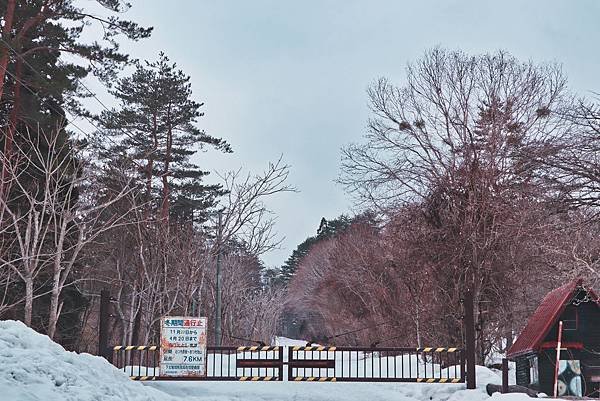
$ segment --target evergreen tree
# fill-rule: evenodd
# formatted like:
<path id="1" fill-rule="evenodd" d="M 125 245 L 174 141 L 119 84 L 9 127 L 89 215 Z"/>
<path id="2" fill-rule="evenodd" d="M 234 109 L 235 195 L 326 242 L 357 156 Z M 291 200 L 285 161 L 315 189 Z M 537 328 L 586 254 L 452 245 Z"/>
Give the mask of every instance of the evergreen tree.
<path id="1" fill-rule="evenodd" d="M 280 269 L 279 281 L 283 283 L 288 283 L 295 273 L 303 257 L 307 255 L 314 244 L 332 237 L 342 232 L 351 225 L 354 220 L 344 215 L 342 215 L 332 220 L 327 220 L 323 217 L 321 220 L 320 225 L 315 236 L 311 236 L 298 245 Z"/>
<path id="2" fill-rule="evenodd" d="M 75 0 L 7 0 L 0 3 L 0 84 L 0 128 L 3 133 L 0 144 L 5 154 L 9 156 L 19 140 L 18 135 L 26 131 L 55 131 L 64 121 L 66 107 L 73 113 L 85 113 L 77 99 L 82 96 L 88 96 L 81 84 L 81 79 L 91 73 L 108 82 L 128 60 L 128 56 L 119 52 L 119 46 L 115 40 L 118 35 L 124 35 L 134 40 L 149 36 L 152 28 L 143 28 L 130 21 L 124 20 L 117 16 L 128 6 L 123 0 L 98 0 L 108 11 L 108 16 L 93 15 L 82 8 L 74 6 Z M 103 38 L 89 43 L 83 40 L 85 27 L 93 23 L 101 24 L 104 34 Z M 79 59 L 77 60 L 63 58 L 64 53 Z M 88 62 L 83 67 L 79 61 Z M 6 192 L 3 184 L 0 190 Z"/>
<path id="3" fill-rule="evenodd" d="M 231 152 L 230 146 L 223 140 L 209 135 L 196 126 L 197 119 L 203 115 L 200 111 L 202 104 L 192 100 L 190 78 L 172 64 L 164 53 L 160 53 L 158 60 L 154 62 L 139 63 L 134 73 L 130 76 L 119 80 L 112 93 L 121 103 L 120 108 L 102 114 L 100 118 L 106 130 L 105 134 L 113 138 L 112 142 L 119 143 L 109 149 L 109 153 L 126 152 L 142 167 L 139 172 L 140 179 L 144 181 L 146 198 L 159 212 L 162 219 L 167 220 L 172 217 L 179 221 L 205 221 L 205 212 L 215 204 L 216 197 L 223 193 L 220 185 L 204 185 L 202 180 L 208 173 L 190 161 L 190 157 L 207 145 L 212 146 L 224 152 Z"/>
<path id="4" fill-rule="evenodd" d="M 134 40 L 149 36 L 151 29 L 142 28 L 133 22 L 121 19 L 120 14 L 128 4 L 121 0 L 97 0 L 107 11 L 106 15 L 92 14 L 84 8 L 75 6 L 75 0 L 0 0 L 0 124 L 0 150 L 2 154 L 0 189 L 0 197 L 11 210 L 22 215 L 21 221 L 26 225 L 27 215 L 31 210 L 23 198 L 24 193 L 36 194 L 44 200 L 46 177 L 35 162 L 54 152 L 55 159 L 60 161 L 60 167 L 48 181 L 77 176 L 81 162 L 74 156 L 73 147 L 82 145 L 74 142 L 65 126 L 67 113 L 86 114 L 77 99 L 90 95 L 85 93 L 80 80 L 91 73 L 105 81 L 115 76 L 121 66 L 129 61 L 127 55 L 120 53 L 116 39 L 119 34 Z M 48 293 L 52 278 L 46 268 L 38 275 L 34 288 L 36 298 L 32 325 L 42 331 L 48 326 L 49 298 Z M 77 329 L 82 306 L 81 295 L 73 288 L 61 294 L 62 316 L 69 316 L 69 322 L 59 319 L 58 325 L 63 334 Z M 15 243 L 6 212 L 2 224 L 4 236 L 0 250 L 5 258 L 15 261 L 26 257 Z M 103 37 L 88 42 L 84 28 L 93 24 L 102 25 Z M 23 296 L 24 284 L 16 281 L 7 297 L 17 301 Z M 76 205 L 80 195 L 76 189 L 60 195 L 72 205 Z M 19 310 L 11 310 L 12 318 L 24 318 Z M 29 160 L 24 156 L 38 151 L 40 157 Z M 56 244 L 49 243 L 43 245 L 51 251 Z M 66 283 L 72 282 L 77 277 L 68 277 Z M 48 231 L 55 227 L 48 222 Z M 60 226 L 60 221 L 54 221 L 53 225 Z"/>

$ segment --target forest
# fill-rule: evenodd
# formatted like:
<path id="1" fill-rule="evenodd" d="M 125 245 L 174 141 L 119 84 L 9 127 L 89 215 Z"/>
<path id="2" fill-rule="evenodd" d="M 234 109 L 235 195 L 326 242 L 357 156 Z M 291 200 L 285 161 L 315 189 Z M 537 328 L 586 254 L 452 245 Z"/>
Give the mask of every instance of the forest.
<path id="1" fill-rule="evenodd" d="M 110 290 L 112 307 L 111 342 L 115 344 L 156 344 L 162 316 L 208 316 L 210 344 L 270 343 L 275 335 L 286 335 L 314 342 L 343 345 L 452 346 L 463 343 L 461 300 L 468 289 L 474 294 L 478 364 L 509 346 L 541 299 L 550 290 L 575 277 L 582 277 L 590 288 L 597 285 L 600 272 L 600 94 L 580 95 L 571 89 L 561 64 L 520 60 L 504 50 L 475 54 L 434 46 L 408 64 L 401 80 L 374 77 L 364 96 L 371 113 L 361 140 L 341 148 L 338 184 L 352 200 L 354 212 L 323 218 L 314 215 L 315 232 L 296 248 L 282 266 L 266 266 L 262 257 L 282 244 L 268 200 L 287 192 L 296 192 L 285 157 L 265 161 L 262 171 L 236 170 L 214 174 L 212 165 L 197 163 L 200 152 L 235 153 L 236 144 L 203 129 L 204 105 L 192 91 L 191 77 L 162 48 L 153 60 L 136 60 L 120 49 L 123 42 L 146 44 L 154 29 L 127 19 L 128 4 L 121 0 L 98 0 L 102 15 L 73 0 L 0 1 L 0 269 L 0 319 L 17 319 L 72 350 L 97 353 L 100 290 Z M 99 98 L 91 81 L 101 86 L 113 100 L 108 104 Z M 213 327 L 219 311 L 220 328 Z M 80 128 L 82 120 L 94 130 Z"/>

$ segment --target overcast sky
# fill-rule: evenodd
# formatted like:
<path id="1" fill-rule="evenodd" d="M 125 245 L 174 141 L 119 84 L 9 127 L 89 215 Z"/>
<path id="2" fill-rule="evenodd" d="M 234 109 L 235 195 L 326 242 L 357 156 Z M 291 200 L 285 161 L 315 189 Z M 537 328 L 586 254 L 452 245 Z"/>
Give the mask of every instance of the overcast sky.
<path id="1" fill-rule="evenodd" d="M 280 266 L 296 245 L 315 232 L 322 217 L 331 218 L 352 210 L 352 204 L 341 187 L 334 182 L 339 173 L 340 148 L 349 142 L 360 141 L 369 115 L 365 90 L 374 79 L 385 75 L 401 85 L 406 64 L 419 58 L 424 51 L 437 45 L 473 53 L 503 49 L 524 60 L 562 62 L 573 89 L 581 93 L 600 90 L 600 0 L 531 1 L 513 0 L 365 1 L 217 0 L 136 0 L 126 16 L 132 20 L 155 28 L 152 38 L 133 44 L 123 44 L 133 57 L 154 59 L 161 49 L 191 77 L 195 98 L 206 103 L 200 126 L 213 135 L 224 138 L 232 144 L 235 154 L 219 155 L 214 152 L 200 154 L 195 160 L 204 168 L 221 171 L 241 168 L 257 172 L 281 155 L 291 167 L 290 181 L 300 192 L 278 196 L 267 203 L 278 216 L 277 231 L 286 238 L 281 249 L 263 257 L 268 266 Z"/>

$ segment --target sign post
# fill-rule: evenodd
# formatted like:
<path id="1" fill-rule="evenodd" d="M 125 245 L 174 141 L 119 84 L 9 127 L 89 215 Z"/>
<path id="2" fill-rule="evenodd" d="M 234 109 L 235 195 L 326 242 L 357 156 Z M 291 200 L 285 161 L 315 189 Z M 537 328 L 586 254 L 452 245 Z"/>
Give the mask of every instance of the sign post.
<path id="1" fill-rule="evenodd" d="M 206 367 L 207 321 L 206 317 L 162 317 L 161 322 L 160 363 L 160 376 L 181 377 L 197 377 L 206 375 Z"/>
<path id="2" fill-rule="evenodd" d="M 560 358 L 561 346 L 563 326 L 563 321 L 559 321 L 558 332 L 558 338 L 556 350 L 556 359 L 555 368 L 554 383 L 553 390 L 554 398 L 558 397 L 558 381 L 560 362 Z"/>

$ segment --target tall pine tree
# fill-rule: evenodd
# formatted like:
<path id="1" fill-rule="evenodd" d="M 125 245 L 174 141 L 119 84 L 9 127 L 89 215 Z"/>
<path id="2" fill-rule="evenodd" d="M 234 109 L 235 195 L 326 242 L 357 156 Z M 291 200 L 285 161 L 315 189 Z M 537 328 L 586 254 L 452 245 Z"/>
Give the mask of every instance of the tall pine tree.
<path id="1" fill-rule="evenodd" d="M 107 15 L 99 15 L 74 5 L 75 0 L 7 0 L 0 2 L 0 94 L 0 129 L 3 133 L 0 144 L 5 155 L 10 157 L 15 146 L 19 146 L 19 136 L 28 131 L 56 131 L 58 126 L 64 123 L 65 109 L 73 113 L 84 113 L 77 99 L 82 96 L 88 96 L 81 84 L 81 79 L 91 73 L 104 80 L 114 77 L 122 65 L 130 60 L 128 56 L 120 52 L 116 39 L 120 34 L 134 40 L 150 36 L 151 28 L 143 28 L 130 21 L 122 19 L 119 14 L 129 5 L 121 0 L 97 0 L 107 11 Z M 83 39 L 86 27 L 95 24 L 100 25 L 103 31 L 103 37 L 89 42 Z M 9 189 L 5 187 L 7 169 L 3 168 L 3 178 L 0 193 L 5 199 Z M 71 59 L 63 58 L 66 53 Z"/>
<path id="2" fill-rule="evenodd" d="M 119 143 L 108 149 L 110 153 L 126 153 L 138 163 L 140 179 L 144 182 L 146 200 L 153 206 L 148 215 L 157 215 L 163 221 L 174 219 L 179 222 L 205 222 L 207 211 L 215 205 L 216 199 L 222 192 L 221 186 L 203 184 L 203 178 L 209 173 L 190 161 L 190 157 L 208 145 L 224 152 L 232 152 L 229 144 L 221 139 L 213 137 L 197 127 L 197 121 L 203 114 L 200 110 L 203 104 L 192 100 L 192 91 L 189 77 L 172 63 L 164 53 L 160 53 L 157 61 L 137 64 L 136 71 L 130 76 L 119 80 L 112 93 L 120 102 L 120 108 L 101 114 L 100 119 L 106 130 L 104 134 L 110 136 L 113 143 Z"/>
<path id="3" fill-rule="evenodd" d="M 2 153 L 0 196 L 4 206 L 20 216 L 19 224 L 22 230 L 27 223 L 31 207 L 24 198 L 24 193 L 33 194 L 44 200 L 47 182 L 78 174 L 79 162 L 73 153 L 73 141 L 66 125 L 67 113 L 85 113 L 78 100 L 83 96 L 88 96 L 80 80 L 91 73 L 103 80 L 113 77 L 129 59 L 127 55 L 120 52 L 117 37 L 122 35 L 134 40 L 149 36 L 151 29 L 143 28 L 130 21 L 122 19 L 122 12 L 129 6 L 124 0 L 96 0 L 107 12 L 91 12 L 86 5 L 77 6 L 75 0 L 2 0 L 0 4 L 0 149 Z M 45 263 L 33 286 L 25 284 L 25 279 L 13 283 L 8 295 L 9 301 L 19 301 L 28 288 L 37 297 L 33 308 L 25 306 L 23 314 L 19 309 L 21 305 L 9 310 L 12 318 L 20 318 L 43 332 L 48 327 L 49 301 L 48 292 L 53 279 Z M 3 213 L 0 253 L 5 260 L 10 260 L 18 270 L 27 258 L 11 233 L 15 228 L 7 218 L 8 213 Z M 62 316 L 69 316 L 70 324 L 61 319 L 58 323 L 61 334 L 76 331 L 82 304 L 78 294 L 61 293 Z M 34 152 L 38 152 L 38 162 L 45 154 L 53 154 L 62 166 L 50 177 L 42 173 L 35 158 L 27 159 Z M 79 196 L 77 189 L 60 195 L 74 206 L 78 204 Z M 85 32 L 89 26 L 102 26 L 102 37 L 91 38 Z M 56 247 L 51 240 L 41 245 L 51 250 Z M 55 229 L 46 220 L 49 230 Z M 71 282 L 75 277 L 69 277 L 66 282 Z M 59 227 L 61 222 L 56 219 L 55 224 Z"/>

